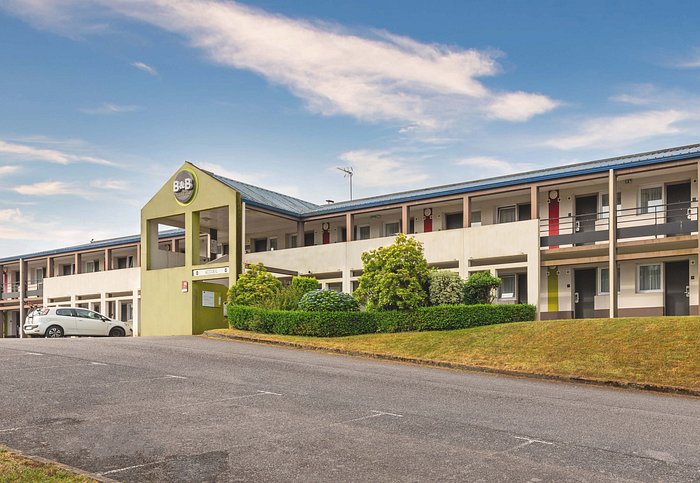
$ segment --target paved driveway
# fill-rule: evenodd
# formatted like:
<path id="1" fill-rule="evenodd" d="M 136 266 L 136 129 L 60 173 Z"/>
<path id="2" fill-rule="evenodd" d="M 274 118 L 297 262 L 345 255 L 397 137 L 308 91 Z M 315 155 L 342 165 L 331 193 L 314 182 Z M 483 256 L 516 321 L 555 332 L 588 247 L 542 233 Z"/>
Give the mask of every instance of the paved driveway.
<path id="1" fill-rule="evenodd" d="M 353 481 L 600 481 L 626 479 L 649 481 L 700 481 L 700 399 L 696 399 L 460 372 L 299 351 L 283 348 L 190 337 L 173 338 L 22 340 L 0 340 L 0 443 L 122 481 Z"/>

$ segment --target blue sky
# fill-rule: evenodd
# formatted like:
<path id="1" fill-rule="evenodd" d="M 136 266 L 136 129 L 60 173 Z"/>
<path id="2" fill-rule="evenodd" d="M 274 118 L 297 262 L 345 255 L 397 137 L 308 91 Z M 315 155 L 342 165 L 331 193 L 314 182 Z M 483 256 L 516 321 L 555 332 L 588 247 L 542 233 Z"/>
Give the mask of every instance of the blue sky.
<path id="1" fill-rule="evenodd" d="M 242 3 L 219 0 L 0 0 L 0 257 L 138 232 L 139 209 L 184 160 L 241 180 L 320 203 L 348 198 L 348 185 L 336 166 L 352 166 L 355 171 L 355 197 L 366 196 L 700 142 L 700 35 L 697 28 L 700 4 L 692 1 L 405 1 L 381 0 L 344 2 L 263 0 Z"/>

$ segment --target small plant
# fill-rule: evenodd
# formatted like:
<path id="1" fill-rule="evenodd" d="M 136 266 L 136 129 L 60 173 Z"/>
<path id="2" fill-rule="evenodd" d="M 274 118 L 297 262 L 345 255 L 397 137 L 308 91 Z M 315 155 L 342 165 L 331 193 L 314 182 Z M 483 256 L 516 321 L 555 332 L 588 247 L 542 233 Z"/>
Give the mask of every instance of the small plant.
<path id="1" fill-rule="evenodd" d="M 299 303 L 299 309 L 305 311 L 355 311 L 359 310 L 357 301 L 350 295 L 342 292 L 338 292 L 331 290 L 314 290 L 303 295 Z"/>
<path id="2" fill-rule="evenodd" d="M 464 283 L 464 302 L 466 305 L 483 304 L 491 304 L 494 298 L 496 289 L 500 286 L 501 282 L 500 278 L 492 275 L 488 272 L 478 272 L 471 275 Z"/>
<path id="3" fill-rule="evenodd" d="M 464 293 L 464 283 L 457 273 L 449 271 L 435 271 L 430 272 L 429 283 L 429 296 L 431 305 L 437 306 L 440 305 L 454 305 L 463 303 Z"/>
<path id="4" fill-rule="evenodd" d="M 264 301 L 272 296 L 282 288 L 281 282 L 267 271 L 262 263 L 250 265 L 246 271 L 240 275 L 235 284 L 231 286 L 228 292 L 227 302 L 238 305 L 260 306 Z"/>

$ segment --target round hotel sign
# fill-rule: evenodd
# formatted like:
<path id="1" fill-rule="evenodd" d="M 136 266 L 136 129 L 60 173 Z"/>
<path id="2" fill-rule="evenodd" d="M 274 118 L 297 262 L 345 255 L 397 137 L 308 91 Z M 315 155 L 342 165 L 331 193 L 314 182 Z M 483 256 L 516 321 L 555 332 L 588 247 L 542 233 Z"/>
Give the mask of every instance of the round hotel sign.
<path id="1" fill-rule="evenodd" d="M 194 198 L 196 194 L 198 186 L 197 185 L 197 179 L 195 173 L 187 169 L 184 169 L 177 174 L 173 183 L 173 192 L 178 203 L 185 205 L 189 204 Z"/>

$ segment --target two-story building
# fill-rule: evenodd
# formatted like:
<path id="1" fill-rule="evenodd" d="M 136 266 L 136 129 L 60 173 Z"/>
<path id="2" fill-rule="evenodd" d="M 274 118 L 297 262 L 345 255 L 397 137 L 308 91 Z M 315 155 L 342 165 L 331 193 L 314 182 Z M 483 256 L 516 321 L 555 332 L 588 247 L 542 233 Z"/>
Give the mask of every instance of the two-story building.
<path id="1" fill-rule="evenodd" d="M 396 233 L 402 232 L 421 240 L 430 266 L 457 272 L 463 277 L 486 269 L 502 278 L 497 303 L 532 303 L 541 319 L 698 314 L 698 177 L 700 169 L 700 144 L 510 175 L 323 205 L 319 205 L 213 174 L 187 162 L 142 210 L 142 235 L 125 241 L 134 252 L 135 267 L 140 266 L 141 316 L 138 334 L 196 334 L 206 328 L 223 325 L 223 295 L 246 263 L 261 263 L 283 280 L 296 274 L 315 275 L 323 287 L 352 293 L 362 272 L 361 253 L 392 242 Z M 90 274 L 87 262 L 93 262 L 93 271 L 107 255 L 102 245 L 0 260 L 4 276 L 0 313 L 12 312 L 11 317 L 20 317 L 16 301 L 21 298 L 32 303 L 91 303 L 93 308 L 118 311 L 123 291 L 109 288 L 87 291 L 80 276 Z M 45 292 L 52 277 L 64 279 L 62 294 Z M 136 306 L 139 288 L 131 289 L 132 306 Z M 45 284 L 40 297 L 36 281 Z M 166 233 L 178 234 L 163 242 Z M 112 267 L 116 250 L 111 247 Z M 94 261 L 84 253 L 95 253 Z"/>

